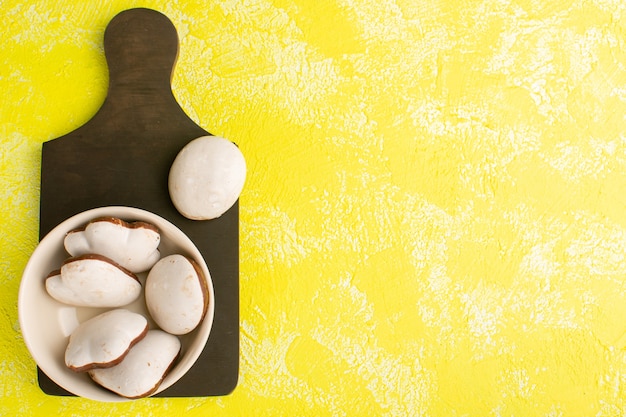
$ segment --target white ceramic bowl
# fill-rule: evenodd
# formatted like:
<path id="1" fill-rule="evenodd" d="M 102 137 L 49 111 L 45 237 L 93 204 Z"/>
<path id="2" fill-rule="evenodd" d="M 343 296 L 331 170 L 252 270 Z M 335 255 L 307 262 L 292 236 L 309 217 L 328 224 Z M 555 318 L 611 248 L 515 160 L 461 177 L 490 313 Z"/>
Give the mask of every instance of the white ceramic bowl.
<path id="1" fill-rule="evenodd" d="M 175 366 L 164 379 L 155 394 L 161 392 L 175 383 L 191 368 L 201 353 L 208 339 L 213 322 L 214 308 L 214 291 L 208 268 L 201 254 L 194 244 L 183 232 L 170 222 L 151 212 L 131 207 L 112 206 L 93 209 L 77 214 L 58 225 L 43 238 L 33 253 L 25 268 L 20 286 L 18 301 L 19 320 L 25 343 L 35 361 L 44 373 L 60 386 L 78 396 L 100 401 L 114 402 L 127 400 L 95 384 L 86 373 L 75 373 L 65 366 L 64 355 L 70 333 L 82 322 L 109 309 L 69 306 L 58 302 L 49 296 L 45 288 L 44 281 L 49 272 L 59 268 L 62 261 L 70 256 L 65 252 L 63 244 L 64 237 L 68 231 L 81 227 L 94 218 L 105 216 L 117 217 L 127 221 L 143 221 L 151 223 L 159 228 L 161 235 L 159 248 L 162 257 L 176 253 L 187 255 L 194 259 L 201 267 L 206 277 L 209 291 L 209 301 L 207 313 L 201 324 L 190 333 L 180 337 L 182 344 L 181 355 Z M 151 328 L 158 328 L 149 316 L 142 293 L 140 298 L 124 308 L 143 314 L 148 320 Z M 143 284 L 148 273 L 137 274 Z"/>

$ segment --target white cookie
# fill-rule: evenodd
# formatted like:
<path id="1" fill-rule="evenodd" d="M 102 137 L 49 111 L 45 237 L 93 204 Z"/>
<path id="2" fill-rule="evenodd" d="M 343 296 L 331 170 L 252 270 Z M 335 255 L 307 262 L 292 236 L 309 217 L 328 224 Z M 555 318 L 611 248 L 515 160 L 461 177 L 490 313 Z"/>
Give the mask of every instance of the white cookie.
<path id="1" fill-rule="evenodd" d="M 71 256 L 77 256 L 90 253 L 102 255 L 111 259 L 125 268 L 135 273 L 146 271 L 161 257 L 158 248 L 160 241 L 160 233 L 154 225 L 144 222 L 129 222 L 113 217 L 102 217 L 91 221 L 82 229 L 70 231 L 64 239 L 64 247 Z"/>
<path id="2" fill-rule="evenodd" d="M 114 366 L 122 361 L 132 346 L 143 338 L 148 333 L 148 322 L 144 316 L 124 309 L 118 309 L 105 312 L 90 319 L 79 325 L 70 336 L 69 342 L 65 352 L 65 362 L 67 367 L 78 373 L 96 368 L 106 368 Z"/>
<path id="3" fill-rule="evenodd" d="M 171 199 L 178 211 L 185 217 L 195 220 L 206 220 L 219 217 L 234 205 L 242 191 L 246 176 L 246 163 L 243 155 L 237 146 L 225 138 L 214 136 L 203 136 L 189 142 L 178 154 L 170 169 L 168 185 Z"/>
<path id="4" fill-rule="evenodd" d="M 172 334 L 179 335 L 188 333 L 195 329 L 205 316 L 207 310 L 209 293 L 206 280 L 199 266 L 192 260 L 182 255 L 170 255 L 157 262 L 148 274 L 145 285 L 145 297 L 146 305 L 151 316 L 160 328 Z"/>
<path id="5" fill-rule="evenodd" d="M 48 294 L 58 301 L 74 306 L 93 307 L 119 307 L 127 305 L 139 297 L 141 290 L 141 284 L 136 275 L 107 258 L 99 255 L 88 254 L 72 258 L 65 261 L 59 270 L 51 272 L 45 280 L 45 286 Z"/>
<path id="6" fill-rule="evenodd" d="M 142 340 L 132 347 L 122 362 L 112 368 L 90 370 L 89 375 L 95 382 L 107 389 L 125 397 L 133 399 L 149 396 L 157 390 L 162 381 L 173 366 L 180 352 L 181 344 L 177 337 L 159 330 L 150 330 Z"/>

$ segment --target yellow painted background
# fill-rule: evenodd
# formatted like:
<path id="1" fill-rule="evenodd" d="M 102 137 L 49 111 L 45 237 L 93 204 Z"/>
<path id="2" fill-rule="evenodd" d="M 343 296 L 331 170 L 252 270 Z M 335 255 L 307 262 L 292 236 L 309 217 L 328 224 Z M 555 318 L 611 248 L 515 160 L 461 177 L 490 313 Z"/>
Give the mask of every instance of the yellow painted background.
<path id="1" fill-rule="evenodd" d="M 0 389 L 0 415 L 184 416 L 622 416 L 626 414 L 626 6 L 622 0 L 343 0 L 113 1 L 4 1 L 0 2 Z M 172 90 L 187 113 L 205 129 L 238 142 L 247 159 L 250 173 L 241 200 L 241 366 L 239 386 L 232 395 L 220 398 L 152 399 L 113 405 L 44 395 L 37 386 L 34 364 L 21 339 L 16 304 L 20 275 L 37 241 L 41 143 L 69 132 L 90 119 L 105 97 L 108 77 L 102 49 L 103 28 L 118 11 L 135 6 L 147 6 L 164 12 L 179 30 L 180 52 Z"/>

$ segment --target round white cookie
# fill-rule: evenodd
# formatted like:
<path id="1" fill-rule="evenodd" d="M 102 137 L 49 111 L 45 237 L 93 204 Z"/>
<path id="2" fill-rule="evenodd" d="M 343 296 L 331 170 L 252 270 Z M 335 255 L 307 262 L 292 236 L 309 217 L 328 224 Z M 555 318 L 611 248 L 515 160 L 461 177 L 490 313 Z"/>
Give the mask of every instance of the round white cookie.
<path id="1" fill-rule="evenodd" d="M 169 333 L 179 335 L 188 333 L 195 329 L 205 316 L 207 310 L 209 293 L 206 280 L 199 266 L 191 259 L 179 254 L 165 257 L 155 264 L 148 274 L 145 285 L 145 297 L 146 305 L 151 316 L 159 327 Z"/>
<path id="2" fill-rule="evenodd" d="M 216 218 L 220 216 L 233 206 L 239 197 L 243 188 L 246 176 L 246 163 L 243 155 L 237 146 L 225 138 L 214 136 L 203 136 L 191 141 L 179 152 L 170 169 L 168 186 L 171 199 L 174 205 L 183 216 L 195 220 L 206 220 Z"/>

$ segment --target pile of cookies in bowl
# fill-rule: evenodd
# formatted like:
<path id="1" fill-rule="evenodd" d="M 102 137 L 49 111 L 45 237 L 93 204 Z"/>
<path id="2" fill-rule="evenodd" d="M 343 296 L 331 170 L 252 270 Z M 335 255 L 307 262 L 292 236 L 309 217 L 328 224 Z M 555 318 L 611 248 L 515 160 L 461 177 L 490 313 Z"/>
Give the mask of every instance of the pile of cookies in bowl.
<path id="1" fill-rule="evenodd" d="M 142 221 L 128 222 L 115 217 L 100 217 L 90 221 L 82 228 L 69 231 L 64 238 L 64 246 L 70 257 L 62 262 L 60 268 L 51 272 L 45 280 L 46 290 L 51 297 L 64 304 L 79 307 L 112 308 L 82 323 L 71 333 L 64 360 L 67 367 L 75 372 L 86 372 L 96 383 L 124 397 L 141 398 L 154 392 L 179 355 L 181 345 L 177 336 L 192 332 L 205 317 L 208 306 L 208 283 L 202 270 L 193 258 L 178 253 L 161 258 L 159 250 L 160 234 L 156 225 Z M 143 287 L 137 274 L 147 272 L 143 297 L 149 314 L 159 328 L 149 331 L 148 320 L 144 315 L 122 308 L 140 298 Z"/>
<path id="2" fill-rule="evenodd" d="M 209 270 L 201 254 L 190 239 L 172 223 L 153 213 L 136 208 L 119 206 L 97 208 L 80 213 L 61 223 L 45 236 L 35 250 L 24 271 L 19 297 L 20 321 L 25 342 L 39 367 L 55 382 L 75 395 L 103 401 L 119 401 L 146 397 L 162 391 L 182 377 L 198 358 L 208 338 L 213 321 L 214 305 L 213 286 Z"/>

